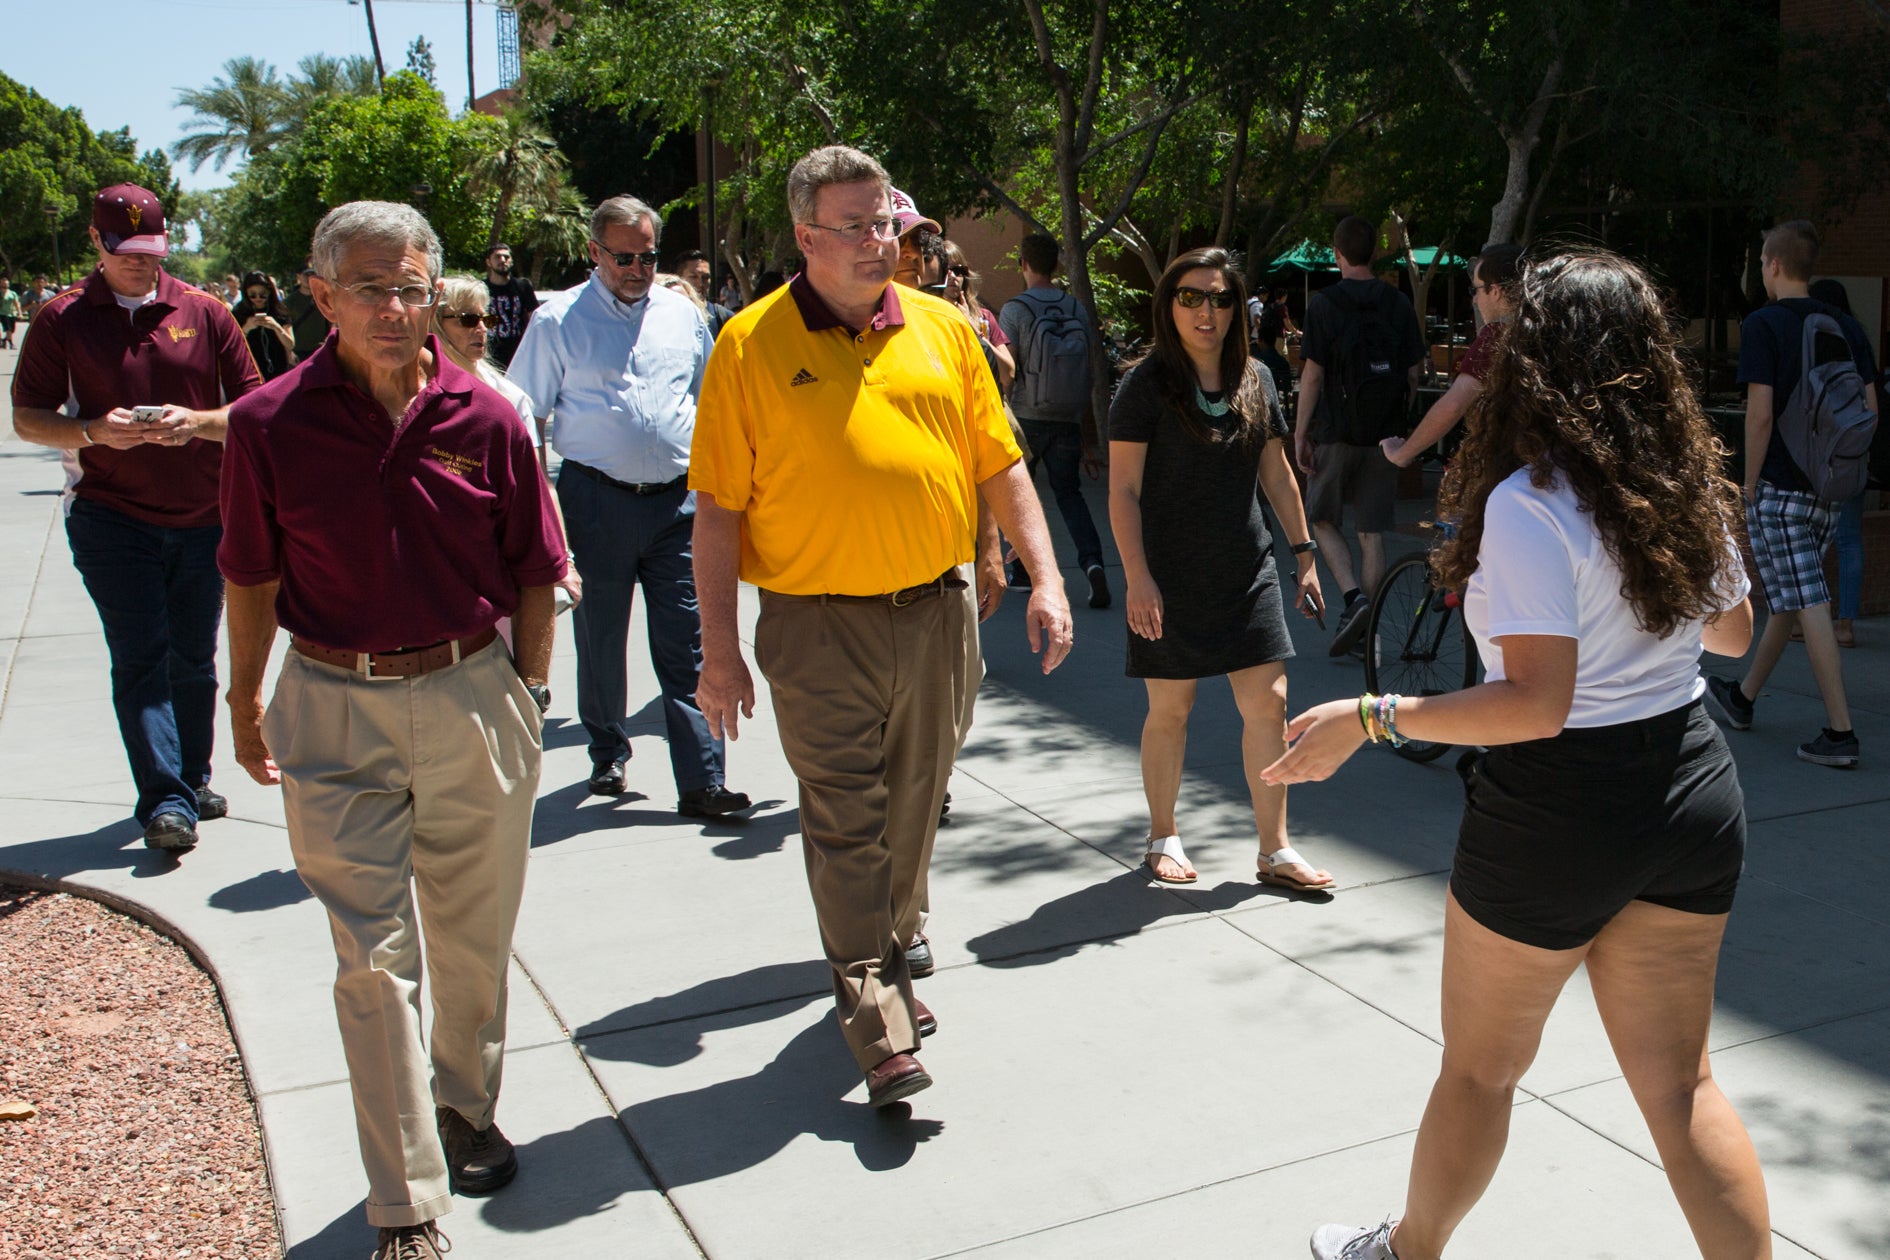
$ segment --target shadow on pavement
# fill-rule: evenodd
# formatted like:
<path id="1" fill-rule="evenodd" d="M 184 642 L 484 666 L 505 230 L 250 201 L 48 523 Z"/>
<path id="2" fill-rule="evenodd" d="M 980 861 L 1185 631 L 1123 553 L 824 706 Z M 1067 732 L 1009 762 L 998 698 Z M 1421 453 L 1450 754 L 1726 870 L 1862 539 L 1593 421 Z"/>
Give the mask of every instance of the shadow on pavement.
<path id="1" fill-rule="evenodd" d="M 678 992 L 632 1005 L 576 1030 L 573 1037 L 587 1056 L 667 1067 L 694 1059 L 701 1051 L 703 1034 L 770 1020 L 780 1013 L 772 1008 L 784 1002 L 831 1000 L 831 973 L 824 959 L 770 964 L 731 976 L 712 979 Z M 615 1038 L 614 1034 L 639 1032 L 637 1039 Z"/>
<path id="2" fill-rule="evenodd" d="M 174 855 L 142 847 L 143 830 L 134 819 L 127 817 L 87 833 L 21 843 L 5 847 L 0 853 L 7 867 L 52 879 L 66 879 L 90 871 L 123 870 L 140 879 L 156 877 L 177 869 L 179 862 Z"/>
<path id="3" fill-rule="evenodd" d="M 1228 911 L 1271 891 L 1257 884 L 1227 881 L 1210 888 L 1191 886 L 1185 899 L 1164 888 L 1150 888 L 1148 877 L 1138 868 L 1039 905 L 1028 918 L 971 938 L 965 943 L 981 964 L 1008 969 L 1046 965 L 1077 954 L 1086 944 L 1132 936 L 1164 919 L 1210 911 Z M 1071 924 L 1108 923 L 1111 930 L 1085 940 L 1070 940 Z"/>
<path id="4" fill-rule="evenodd" d="M 943 1133 L 941 1121 L 912 1118 L 911 1108 L 901 1105 L 881 1111 L 844 1097 L 863 1081 L 836 1027 L 823 1011 L 822 1017 L 794 1037 L 773 1060 L 751 1075 L 632 1105 L 620 1115 L 627 1130 L 640 1136 L 644 1150 L 665 1153 L 655 1170 L 664 1190 L 711 1181 L 760 1165 L 803 1135 L 851 1145 L 862 1168 L 885 1172 L 908 1164 L 919 1145 Z M 592 1046 L 587 1051 L 612 1057 L 611 1048 Z M 624 1041 L 650 1035 L 625 1034 Z M 924 1107 L 923 1093 L 915 1104 Z"/>
<path id="5" fill-rule="evenodd" d="M 332 1221 L 317 1234 L 291 1247 L 288 1260 L 357 1260 L 371 1252 L 375 1245 L 377 1231 L 367 1221 L 365 1213 L 366 1201 L 362 1199 Z"/>
<path id="6" fill-rule="evenodd" d="M 225 887 L 211 894 L 207 902 L 216 909 L 239 913 L 273 910 L 300 903 L 312 895 L 295 870 L 277 870 L 263 872 Z"/>

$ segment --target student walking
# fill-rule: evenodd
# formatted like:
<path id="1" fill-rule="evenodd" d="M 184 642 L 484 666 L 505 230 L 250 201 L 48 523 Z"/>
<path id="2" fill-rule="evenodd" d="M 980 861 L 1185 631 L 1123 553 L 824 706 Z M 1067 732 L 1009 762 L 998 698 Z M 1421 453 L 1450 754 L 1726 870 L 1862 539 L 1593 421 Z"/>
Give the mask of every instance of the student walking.
<path id="1" fill-rule="evenodd" d="M 1242 751 L 1260 840 L 1259 881 L 1306 891 L 1329 888 L 1333 877 L 1305 862 L 1287 842 L 1285 787 L 1261 781 L 1260 771 L 1284 752 L 1285 660 L 1293 655 L 1272 548 L 1272 528 L 1261 494 L 1284 525 L 1298 566 L 1292 601 L 1307 617 L 1324 612 L 1313 543 L 1285 448 L 1287 436 L 1271 377 L 1250 351 L 1243 280 L 1228 251 L 1201 248 L 1181 255 L 1161 274 L 1152 300 L 1153 348 L 1128 372 L 1110 412 L 1110 516 L 1127 583 L 1128 674 L 1145 680 L 1149 706 L 1141 741 L 1141 766 L 1151 820 L 1145 863 L 1154 879 L 1171 884 L 1195 883 L 1197 873 L 1185 854 L 1175 816 L 1191 708 L 1201 678 L 1227 676 L 1243 719 Z"/>
<path id="2" fill-rule="evenodd" d="M 1727 746 L 1702 707 L 1701 649 L 1737 656 L 1752 634 L 1746 580 L 1734 541 L 1738 496 L 1720 472 L 1717 442 L 1690 383 L 1660 295 L 1642 270 L 1608 253 L 1571 253 L 1524 266 L 1517 314 L 1475 410 L 1439 508 L 1462 522 L 1435 557 L 1441 581 L 1465 589 L 1465 613 L 1489 671 L 1485 684 L 1442 696 L 1367 696 L 1320 705 L 1291 722 L 1292 751 L 1264 772 L 1276 784 L 1327 779 L 1365 740 L 1424 739 L 1490 747 L 1471 779 L 1445 906 L 1442 1067 L 1418 1133 L 1402 1220 L 1367 1228 L 1324 1225 L 1311 1238 L 1314 1260 L 1435 1260 L 1488 1186 L 1505 1148 L 1514 1094 L 1564 984 L 1584 964 L 1610 1041 L 1702 1254 L 1715 1260 L 1757 1260 L 1771 1253 L 1766 1191 L 1756 1154 L 1736 1113 L 1714 1079 L 1706 1053 L 1720 943 L 1741 873 L 1746 828 L 1742 791 Z"/>

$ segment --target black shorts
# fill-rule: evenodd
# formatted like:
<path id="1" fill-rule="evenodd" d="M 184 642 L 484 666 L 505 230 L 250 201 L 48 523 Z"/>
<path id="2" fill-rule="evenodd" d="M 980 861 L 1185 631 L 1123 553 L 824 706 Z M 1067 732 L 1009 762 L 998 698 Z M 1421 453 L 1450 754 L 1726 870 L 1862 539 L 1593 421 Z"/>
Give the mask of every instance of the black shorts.
<path id="1" fill-rule="evenodd" d="M 1720 914 L 1730 910 L 1743 864 L 1746 824 L 1743 797 L 1735 766 L 1717 726 L 1699 702 L 1649 719 L 1595 728 L 1567 729 L 1553 738 L 1493 748 L 1483 756 L 1472 779 L 1449 884 L 1462 908 L 1482 925 L 1507 938 L 1544 949 L 1573 949 L 1588 942 L 1631 901 L 1641 900 L 1691 913 Z"/>

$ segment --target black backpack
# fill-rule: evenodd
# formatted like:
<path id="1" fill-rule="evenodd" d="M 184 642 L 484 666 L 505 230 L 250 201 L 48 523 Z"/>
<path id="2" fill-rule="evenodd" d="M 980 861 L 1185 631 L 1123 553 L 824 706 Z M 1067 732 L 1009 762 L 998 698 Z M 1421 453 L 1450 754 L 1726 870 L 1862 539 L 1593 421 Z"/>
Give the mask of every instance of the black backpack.
<path id="1" fill-rule="evenodd" d="M 1048 301 L 1025 293 L 1011 299 L 1031 316 L 1016 360 L 1016 373 L 1010 400 L 1020 418 L 1078 420 L 1090 403 L 1090 334 L 1077 299 L 1066 293 Z"/>
<path id="2" fill-rule="evenodd" d="M 1368 302 L 1356 302 L 1336 286 L 1323 293 L 1346 319 L 1326 366 L 1325 378 L 1331 441 L 1350 445 L 1371 446 L 1386 438 L 1403 436 L 1408 430 L 1410 397 L 1407 366 L 1399 362 L 1401 337 L 1392 320 L 1399 294 L 1387 285 Z"/>

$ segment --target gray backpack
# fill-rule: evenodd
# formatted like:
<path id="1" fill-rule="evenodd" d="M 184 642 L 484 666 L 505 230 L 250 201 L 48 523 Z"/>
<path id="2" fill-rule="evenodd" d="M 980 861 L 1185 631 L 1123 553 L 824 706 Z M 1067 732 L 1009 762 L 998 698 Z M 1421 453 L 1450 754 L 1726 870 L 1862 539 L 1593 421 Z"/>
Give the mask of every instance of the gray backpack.
<path id="1" fill-rule="evenodd" d="M 1804 474 L 1813 492 L 1826 503 L 1839 503 L 1854 497 L 1866 487 L 1870 451 L 1879 418 L 1869 409 L 1867 382 L 1857 370 L 1849 343 L 1836 317 L 1823 311 L 1805 315 L 1801 332 L 1801 376 L 1777 417 L 1778 430 L 1792 460 Z"/>
<path id="2" fill-rule="evenodd" d="M 1032 316 L 1018 353 L 1017 374 L 1010 399 L 1017 414 L 1022 418 L 1078 420 L 1090 403 L 1090 333 L 1076 298 L 1067 294 L 1045 300 L 1025 294 L 1012 298 Z"/>

